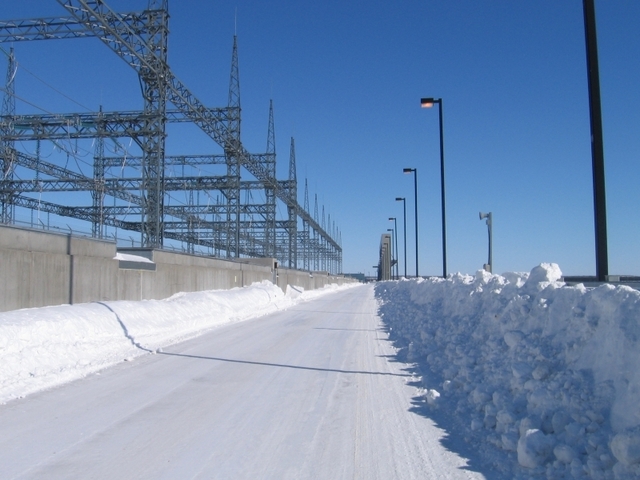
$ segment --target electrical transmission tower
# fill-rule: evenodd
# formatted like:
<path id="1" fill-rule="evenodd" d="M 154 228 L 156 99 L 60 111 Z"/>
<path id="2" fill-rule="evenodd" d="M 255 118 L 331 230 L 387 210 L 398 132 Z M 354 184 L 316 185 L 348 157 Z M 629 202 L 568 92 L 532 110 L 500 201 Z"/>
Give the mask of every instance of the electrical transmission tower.
<path id="1" fill-rule="evenodd" d="M 114 12 L 103 0 L 56 0 L 69 16 L 0 22 L 0 43 L 96 37 L 135 71 L 140 81 L 144 109 L 128 111 L 72 113 L 17 114 L 15 101 L 16 63 L 13 47 L 8 54 L 8 65 L 0 123 L 0 223 L 15 223 L 16 209 L 78 219 L 90 223 L 92 235 L 98 238 L 125 232 L 139 235 L 141 247 L 163 249 L 168 241 L 188 251 L 231 258 L 250 257 L 270 257 L 291 268 L 318 269 L 321 265 L 332 273 L 341 273 L 342 251 L 337 231 L 332 224 L 320 223 L 317 213 L 317 195 L 314 215 L 310 214 L 306 179 L 304 206 L 298 205 L 294 139 L 291 139 L 289 175 L 285 181 L 276 179 L 276 152 L 273 103 L 269 107 L 266 152 L 251 154 L 241 142 L 241 113 L 237 37 L 233 38 L 228 103 L 226 107 L 208 108 L 174 75 L 168 63 L 168 0 L 152 0 L 144 12 Z M 190 122 L 206 134 L 221 152 L 196 155 L 166 155 L 167 125 Z M 92 174 L 70 165 L 69 158 L 77 158 L 77 150 L 69 144 L 75 141 L 91 141 L 93 146 Z M 41 142 L 49 142 L 66 154 L 66 162 L 42 159 Z M 36 141 L 35 156 L 15 147 Z M 278 204 L 286 206 L 287 218 L 277 219 Z M 76 191 L 77 203 L 63 200 Z M 134 146 L 134 153 L 124 146 L 128 142 Z M 185 195 L 185 201 L 176 201 L 176 195 Z"/>

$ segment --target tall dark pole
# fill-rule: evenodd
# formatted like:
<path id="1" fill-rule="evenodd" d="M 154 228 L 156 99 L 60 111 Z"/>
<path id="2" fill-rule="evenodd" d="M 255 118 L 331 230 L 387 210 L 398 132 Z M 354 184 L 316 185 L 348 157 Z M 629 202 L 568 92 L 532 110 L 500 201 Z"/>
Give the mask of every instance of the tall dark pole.
<path id="1" fill-rule="evenodd" d="M 440 159 L 441 181 L 441 192 L 442 238 L 443 269 L 443 278 L 447 278 L 447 257 L 446 236 L 445 191 L 445 180 L 444 147 L 443 120 L 443 102 L 440 98 L 439 105 L 440 143 Z"/>
<path id="2" fill-rule="evenodd" d="M 394 226 L 396 242 L 395 248 L 396 254 L 396 280 L 400 279 L 399 278 L 399 266 L 398 243 L 397 226 L 397 222 L 395 217 L 394 220 Z"/>
<path id="3" fill-rule="evenodd" d="M 603 140 L 598 58 L 597 51 L 597 41 L 594 0 L 583 0 L 586 41 L 590 116 L 594 199 L 596 262 L 596 274 L 598 281 L 606 281 L 608 273 L 606 206 Z"/>
<path id="4" fill-rule="evenodd" d="M 394 256 L 394 244 L 396 243 L 396 239 L 394 237 L 394 230 L 392 229 L 387 229 L 391 234 L 392 243 L 391 244 L 391 251 L 390 253 L 391 255 L 392 260 Z M 393 269 L 393 260 L 391 263 L 391 280 L 395 279 L 394 278 Z M 397 257 L 396 259 L 396 265 L 397 263 Z"/>
<path id="5" fill-rule="evenodd" d="M 403 216 L 404 236 L 403 234 L 404 242 L 404 276 L 406 279 L 407 275 L 407 270 L 406 247 L 406 198 L 404 197 L 398 197 L 397 196 L 396 201 L 402 201 L 403 203 Z"/>
<path id="6" fill-rule="evenodd" d="M 399 274 L 398 270 L 399 268 L 398 247 L 397 226 L 397 221 L 396 217 L 390 217 L 389 220 L 394 222 L 395 245 L 396 268 L 396 280 L 399 279 Z"/>
<path id="7" fill-rule="evenodd" d="M 443 116 L 443 102 L 442 98 L 421 98 L 421 106 L 424 108 L 430 108 L 435 103 L 437 103 L 439 107 L 439 124 L 440 146 L 440 172 L 441 194 L 442 246 L 442 251 L 443 261 L 442 259 L 443 277 L 447 278 L 447 264 L 446 241 L 446 218 L 445 195 L 445 173 L 444 150 Z"/>
<path id="8" fill-rule="evenodd" d="M 417 199 L 417 168 L 404 168 L 402 172 L 406 174 L 409 173 L 414 173 L 414 187 L 415 209 L 415 226 L 416 260 L 416 277 L 419 277 L 419 268 L 418 251 L 419 247 L 418 236 L 418 209 L 417 204 L 418 206 Z"/>

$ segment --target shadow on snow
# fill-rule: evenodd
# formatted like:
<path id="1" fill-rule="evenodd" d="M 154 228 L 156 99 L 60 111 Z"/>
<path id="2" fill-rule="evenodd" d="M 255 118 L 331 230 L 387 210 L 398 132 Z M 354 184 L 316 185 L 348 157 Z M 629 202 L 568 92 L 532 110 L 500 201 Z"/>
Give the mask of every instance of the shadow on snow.
<path id="1" fill-rule="evenodd" d="M 196 359 L 224 362 L 272 367 L 296 369 L 302 370 L 331 372 L 347 374 L 356 374 L 371 375 L 390 376 L 409 377 L 411 374 L 399 374 L 384 372 L 377 372 L 354 370 L 348 370 L 324 368 L 306 366 L 282 364 L 235 359 L 223 358 L 186 354 L 166 352 L 163 351 L 156 354 L 160 355 Z"/>

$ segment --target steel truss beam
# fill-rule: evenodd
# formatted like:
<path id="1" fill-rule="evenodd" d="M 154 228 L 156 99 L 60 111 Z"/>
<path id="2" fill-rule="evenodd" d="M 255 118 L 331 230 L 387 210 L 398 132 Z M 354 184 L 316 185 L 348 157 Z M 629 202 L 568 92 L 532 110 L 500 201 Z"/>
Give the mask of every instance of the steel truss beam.
<path id="1" fill-rule="evenodd" d="M 100 218 L 100 212 L 90 207 L 73 207 L 63 206 L 49 202 L 19 195 L 15 196 L 15 205 L 37 211 L 56 214 L 60 216 L 76 218 L 88 221 L 96 221 L 100 219 L 104 224 L 129 231 L 140 232 L 141 223 L 137 222 L 130 222 L 107 216 Z M 201 246 L 219 250 L 224 249 L 226 243 L 218 239 L 215 232 L 211 235 L 206 235 L 192 228 L 189 232 L 182 232 L 169 230 L 165 233 L 167 238 L 188 244 Z M 264 247 L 264 241 L 257 237 L 244 233 L 240 235 L 241 241 L 240 247 L 242 255 L 253 256 Z M 186 229 L 189 223 L 183 223 L 181 228 Z M 192 227 L 198 224 L 194 221 L 189 225 Z"/>
<path id="2" fill-rule="evenodd" d="M 139 191 L 143 189 L 143 179 L 137 178 L 110 178 L 99 180 L 88 178 L 51 179 L 25 180 L 8 180 L 0 183 L 0 193 L 21 192 L 53 192 L 88 191 L 102 189 L 109 192 L 128 190 Z M 220 177 L 185 177 L 170 179 L 165 179 L 163 184 L 165 192 L 178 191 L 226 190 L 228 186 L 228 179 L 225 175 Z M 240 185 L 242 190 L 260 190 L 264 188 L 259 181 L 242 181 Z"/>
<path id="3" fill-rule="evenodd" d="M 114 138 L 131 138 L 136 139 L 150 135 L 154 131 L 146 129 L 151 116 L 140 111 L 129 112 L 109 112 L 87 113 L 21 115 L 4 116 L 0 117 L 0 127 L 9 131 L 2 136 L 9 141 L 25 141 L 73 139 Z M 191 120 L 182 113 L 174 110 L 168 110 L 166 118 L 166 123 L 185 123 Z M 227 108 L 213 108 L 208 110 L 222 122 L 226 122 L 230 113 Z"/>

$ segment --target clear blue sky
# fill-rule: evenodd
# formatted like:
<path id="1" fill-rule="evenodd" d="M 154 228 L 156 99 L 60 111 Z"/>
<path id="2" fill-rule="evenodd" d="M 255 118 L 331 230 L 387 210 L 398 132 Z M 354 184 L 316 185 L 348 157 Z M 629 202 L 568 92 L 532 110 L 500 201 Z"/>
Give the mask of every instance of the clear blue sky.
<path id="1" fill-rule="evenodd" d="M 393 225 L 387 218 L 395 216 L 402 232 L 402 205 L 395 197 L 407 197 L 408 274 L 415 272 L 412 176 L 402 174 L 402 167 L 418 167 L 420 274 L 441 274 L 441 251 L 438 122 L 437 109 L 419 109 L 420 97 L 443 97 L 446 169 L 449 272 L 475 273 L 487 259 L 487 228 L 478 217 L 479 210 L 494 212 L 494 272 L 527 271 L 541 262 L 557 262 L 565 274 L 595 274 L 591 158 L 582 0 L 514 2 L 510 0 L 400 1 L 358 1 L 326 0 L 319 2 L 242 0 L 214 2 L 172 0 L 170 6 L 169 62 L 174 72 L 202 102 L 212 106 L 226 106 L 233 35 L 238 35 L 244 145 L 257 153 L 265 150 L 269 99 L 274 100 L 279 177 L 287 177 L 290 138 L 295 136 L 300 200 L 303 204 L 304 178 L 308 178 L 312 208 L 315 194 L 342 232 L 344 272 L 373 273 L 381 234 Z M 640 28 L 640 2 L 629 0 L 596 0 L 606 171 L 610 274 L 640 274 Z M 133 71 L 96 39 L 15 43 L 18 60 L 25 68 L 89 109 L 140 109 L 139 85 Z M 19 72 L 17 93 L 34 104 L 57 112 L 86 111 L 23 72 Z M 54 0 L 34 2 L 10 2 L 2 7 L 1 19 L 66 15 Z M 169 152 L 218 153 L 219 148 L 196 131 L 170 131 Z M 147 1 L 107 1 L 118 11 L 143 10 Z M 18 113 L 34 111 L 32 107 L 18 101 Z"/>

